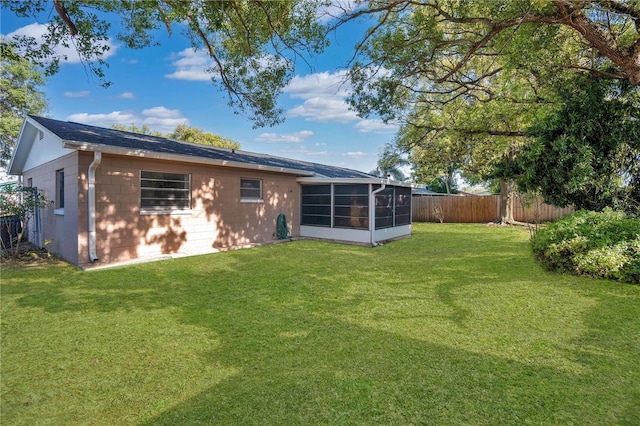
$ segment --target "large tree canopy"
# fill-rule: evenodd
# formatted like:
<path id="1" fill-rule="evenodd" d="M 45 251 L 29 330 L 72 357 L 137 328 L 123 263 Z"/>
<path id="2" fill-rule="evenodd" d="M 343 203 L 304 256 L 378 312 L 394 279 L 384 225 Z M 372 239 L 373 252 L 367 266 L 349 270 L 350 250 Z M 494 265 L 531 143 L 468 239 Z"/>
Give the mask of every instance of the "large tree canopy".
<path id="1" fill-rule="evenodd" d="M 422 1 L 369 2 L 369 7 L 356 10 L 351 16 L 375 16 L 380 24 L 371 28 L 366 40 L 362 43 L 351 67 L 354 90 L 350 99 L 351 105 L 363 115 L 376 113 L 388 120 L 397 119 L 403 124 L 397 140 L 400 149 L 408 152 L 416 170 L 426 181 L 434 176 L 451 174 L 454 167 L 480 177 L 490 175 L 496 164 L 512 162 L 526 141 L 527 130 L 538 121 L 555 113 L 563 102 L 556 89 L 572 82 L 574 75 L 589 74 L 640 85 L 640 14 L 637 1 L 487 0 L 452 1 L 426 0 Z M 504 193 L 510 187 L 509 182 L 503 181 Z M 508 221 L 506 210 L 501 216 Z"/>
<path id="2" fill-rule="evenodd" d="M 121 22 L 116 38 L 130 48 L 143 49 L 155 43 L 154 30 L 164 29 L 171 35 L 176 28 L 181 30 L 195 49 L 203 49 L 212 58 L 215 65 L 210 71 L 213 79 L 226 91 L 231 106 L 252 118 L 256 126 L 273 125 L 282 121 L 282 112 L 277 105 L 277 96 L 292 77 L 296 60 L 323 49 L 327 42 L 323 28 L 316 19 L 320 1 L 312 0 L 247 1 L 165 0 L 127 1 L 117 0 L 68 0 L 2 0 L 2 7 L 22 17 L 49 16 L 48 30 L 42 42 L 26 36 L 4 41 L 15 45 L 25 57 L 44 68 L 48 74 L 57 72 L 61 58 L 56 55 L 55 46 L 74 46 L 81 58 L 105 86 L 109 84 L 104 57 L 109 48 L 107 41 L 112 35 L 110 22 Z"/>
<path id="3" fill-rule="evenodd" d="M 495 80 L 516 73 L 524 65 L 540 83 L 567 70 L 583 70 L 629 81 L 632 85 L 640 85 L 640 9 L 638 0 L 627 1 L 607 0 L 600 1 L 572 0 L 482 0 L 456 1 L 426 0 L 422 1 L 373 1 L 349 15 L 375 17 L 380 23 L 370 29 L 368 36 L 359 46 L 359 55 L 350 72 L 356 86 L 350 103 L 363 115 L 375 112 L 386 118 L 402 118 L 405 110 L 419 104 L 432 106 L 461 99 L 488 102 L 509 97 L 509 92 L 496 90 Z"/>
<path id="4" fill-rule="evenodd" d="M 14 41 L 30 60 L 46 66 L 48 72 L 56 72 L 59 62 L 54 53 L 57 45 L 73 45 L 95 74 L 106 84 L 104 55 L 112 21 L 122 22 L 117 38 L 132 48 L 144 48 L 154 43 L 154 30 L 162 28 L 171 34 L 175 28 L 183 27 L 194 48 L 205 50 L 217 65 L 211 69 L 212 77 L 227 92 L 230 104 L 238 111 L 248 114 L 257 126 L 276 124 L 283 119 L 282 111 L 277 107 L 277 96 L 292 76 L 296 60 L 323 50 L 327 44 L 326 31 L 355 19 L 364 18 L 376 22 L 357 46 L 351 74 L 356 82 L 351 104 L 362 114 L 379 113 L 385 118 L 399 116 L 404 109 L 418 102 L 430 104 L 465 98 L 486 101 L 498 98 L 504 94 L 489 87 L 492 79 L 514 72 L 524 63 L 537 63 L 537 78 L 541 81 L 560 70 L 591 70 L 640 85 L 639 0 L 467 0 L 375 0 L 367 1 L 295 0 L 264 1 L 252 0 L 204 1 L 147 0 L 143 1 L 96 0 L 2 0 L 2 7 L 20 16 L 51 16 L 44 45 L 25 37 Z M 319 16 L 330 4 L 336 9 L 343 3 L 346 9 L 333 21 L 320 21 Z"/>

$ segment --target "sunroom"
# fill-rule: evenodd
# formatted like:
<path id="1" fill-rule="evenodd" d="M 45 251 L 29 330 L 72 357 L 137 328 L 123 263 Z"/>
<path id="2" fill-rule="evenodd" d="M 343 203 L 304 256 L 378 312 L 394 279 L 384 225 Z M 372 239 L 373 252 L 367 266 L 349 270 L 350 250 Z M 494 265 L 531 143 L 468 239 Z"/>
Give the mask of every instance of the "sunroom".
<path id="1" fill-rule="evenodd" d="M 299 178 L 298 181 L 301 185 L 301 211 L 300 236 L 304 237 L 347 242 L 375 246 L 379 243 L 404 237 L 411 235 L 411 184 L 381 179 L 339 179 Z"/>

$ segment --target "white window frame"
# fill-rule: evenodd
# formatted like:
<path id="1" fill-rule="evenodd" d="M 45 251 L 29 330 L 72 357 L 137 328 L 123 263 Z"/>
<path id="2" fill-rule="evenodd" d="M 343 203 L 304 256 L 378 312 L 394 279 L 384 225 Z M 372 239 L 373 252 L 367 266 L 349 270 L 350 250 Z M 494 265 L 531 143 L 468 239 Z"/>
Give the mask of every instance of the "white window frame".
<path id="1" fill-rule="evenodd" d="M 55 202 L 54 215 L 64 215 L 64 207 L 65 203 L 64 196 L 65 191 L 64 176 L 64 169 L 59 169 L 55 171 Z"/>
<path id="2" fill-rule="evenodd" d="M 256 178 L 240 178 L 240 203 L 264 203 L 263 196 L 263 180 Z M 243 196 L 243 186 L 245 181 L 247 182 L 251 181 L 252 182 L 258 182 L 259 189 L 259 193 L 258 197 L 252 196 Z M 256 188 L 246 188 L 254 190 Z"/>
<path id="3" fill-rule="evenodd" d="M 140 215 L 165 214 L 191 214 L 192 191 L 191 190 L 191 174 L 187 173 L 180 173 L 152 170 L 141 170 L 139 177 L 139 197 Z M 182 207 L 174 205 L 169 205 L 143 206 L 143 191 L 147 189 L 170 193 L 172 192 L 181 193 L 186 193 L 188 197 L 187 199 L 186 206 Z M 163 182 L 179 182 L 186 183 L 187 188 L 174 188 L 158 186 L 157 187 L 144 185 L 144 183 L 155 182 Z M 153 173 L 168 175 L 173 175 L 181 179 L 163 179 L 158 177 L 142 176 L 146 173 L 148 174 Z M 147 200 L 155 199 L 151 197 L 146 197 Z M 156 197 L 157 200 L 163 200 L 162 198 Z"/>

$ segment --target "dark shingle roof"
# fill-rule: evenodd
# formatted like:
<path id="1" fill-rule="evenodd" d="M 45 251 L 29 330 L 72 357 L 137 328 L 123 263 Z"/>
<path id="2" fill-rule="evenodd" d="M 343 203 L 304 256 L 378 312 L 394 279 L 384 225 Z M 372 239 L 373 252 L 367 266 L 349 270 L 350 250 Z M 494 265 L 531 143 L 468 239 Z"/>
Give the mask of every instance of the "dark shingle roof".
<path id="1" fill-rule="evenodd" d="M 336 178 L 374 178 L 369 174 L 354 170 L 326 165 L 243 151 L 226 149 L 173 140 L 161 137 L 140 134 L 70 122 L 66 122 L 42 117 L 29 116 L 34 120 L 65 141 L 104 145 L 110 147 L 146 151 L 159 154 L 176 155 L 213 160 L 226 161 L 256 166 L 262 166 L 297 170 L 312 173 L 319 177 Z"/>

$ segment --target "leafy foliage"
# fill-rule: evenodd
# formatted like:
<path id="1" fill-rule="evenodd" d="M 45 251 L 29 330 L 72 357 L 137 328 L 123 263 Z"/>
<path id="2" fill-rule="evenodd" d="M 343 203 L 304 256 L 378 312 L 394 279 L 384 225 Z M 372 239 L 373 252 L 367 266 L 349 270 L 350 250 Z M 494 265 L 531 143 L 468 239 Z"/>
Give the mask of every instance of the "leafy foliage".
<path id="1" fill-rule="evenodd" d="M 232 149 L 240 149 L 240 144 L 237 142 L 212 133 L 205 132 L 198 128 L 183 125 L 179 125 L 173 132 L 168 134 L 167 137 L 184 141 L 189 142 L 218 147 Z"/>
<path id="2" fill-rule="evenodd" d="M 4 241 L 2 242 L 4 250 L 13 250 L 14 256 L 18 255 L 24 232 L 27 228 L 29 223 L 32 219 L 36 209 L 40 209 L 46 207 L 48 203 L 47 199 L 39 192 L 34 188 L 24 186 L 15 184 L 6 184 L 2 186 L 0 194 L 0 217 L 16 217 L 19 222 L 19 226 L 15 228 L 9 226 L 6 228 L 9 235 L 9 246 L 4 248 Z"/>
<path id="3" fill-rule="evenodd" d="M 129 2 L 118 0 L 88 1 L 2 0 L 3 9 L 10 11 L 21 17 L 47 16 L 47 31 L 42 44 L 28 35 L 5 41 L 14 45 L 33 63 L 43 66 L 47 75 L 55 74 L 64 58 L 58 56 L 55 49 L 58 45 L 74 47 L 87 67 L 105 87 L 112 83 L 107 79 L 105 54 L 110 50 L 111 21 L 117 20 L 122 23 L 116 39 L 133 49 L 144 49 L 156 42 L 154 33 L 162 27 L 171 35 L 176 27 L 183 31 L 195 49 L 204 50 L 215 64 L 209 69 L 213 80 L 227 93 L 229 104 L 239 112 L 247 115 L 254 120 L 256 126 L 273 125 L 283 120 L 282 111 L 276 104 L 279 93 L 292 77 L 295 61 L 309 53 L 321 51 L 328 43 L 322 26 L 315 19 L 315 13 L 320 1 L 310 0 L 302 2 L 291 0 L 265 2 L 257 1 L 175 1 L 157 0 Z"/>
<path id="4" fill-rule="evenodd" d="M 28 114 L 41 115 L 47 110 L 46 98 L 40 88 L 44 83 L 44 78 L 40 70 L 28 61 L 16 55 L 11 47 L 2 44 L 0 54 L 0 167 L 5 167 L 9 161 L 25 115 Z"/>
<path id="5" fill-rule="evenodd" d="M 640 200 L 637 187 L 640 181 L 640 89 L 614 80 L 579 77 L 571 84 L 558 89 L 564 100 L 563 108 L 536 123 L 529 131 L 535 139 L 522 149 L 512 170 L 508 174 L 516 178 L 520 189 L 541 192 L 547 202 L 562 207 L 572 204 L 578 209 L 601 210 L 606 207 L 618 208 L 633 212 L 640 212 Z"/>
<path id="6" fill-rule="evenodd" d="M 595 277 L 614 279 L 634 283 L 640 283 L 640 218 L 630 216 L 607 208 L 602 212 L 598 213 L 583 210 L 540 229 L 532 238 L 532 247 L 535 256 L 547 269 Z"/>
<path id="7" fill-rule="evenodd" d="M 407 178 L 404 173 L 400 168 L 409 164 L 406 158 L 397 150 L 392 145 L 386 144 L 378 160 L 376 169 L 371 172 L 373 175 L 384 178 L 390 178 L 399 181 L 403 181 Z"/>
<path id="8" fill-rule="evenodd" d="M 352 106 L 365 115 L 375 112 L 387 119 L 397 118 L 416 104 L 431 106 L 453 102 L 463 103 L 475 100 L 485 102 L 501 99 L 520 98 L 520 92 L 533 90 L 544 97 L 544 93 L 537 88 L 552 76 L 582 70 L 626 80 L 640 86 L 640 37 L 637 24 L 640 12 L 636 7 L 621 1 L 593 1 L 587 2 L 511 0 L 448 2 L 428 0 L 421 2 L 371 2 L 368 6 L 354 13 L 359 16 L 366 15 L 379 22 L 369 30 L 367 41 L 359 45 L 359 55 L 351 68 L 354 90 L 350 99 Z M 502 86 L 511 90 L 496 90 L 496 80 L 514 80 L 519 87 Z M 518 74 L 521 66 L 536 79 L 522 85 Z"/>
<path id="9" fill-rule="evenodd" d="M 375 23 L 358 43 L 350 66 L 355 85 L 351 104 L 363 115 L 376 112 L 385 118 L 396 116 L 414 102 L 441 102 L 496 99 L 518 90 L 492 91 L 490 82 L 517 72 L 520 64 L 533 64 L 539 83 L 554 74 L 577 69 L 608 74 L 640 86 L 640 39 L 638 29 L 640 18 L 637 1 L 607 0 L 595 1 L 535 0 L 403 1 L 357 0 L 353 2 L 334 2 L 327 0 L 246 1 L 242 0 L 208 1 L 204 0 L 184 1 L 152 0 L 130 2 L 118 0 L 89 1 L 2 0 L 3 9 L 22 17 L 44 18 L 48 22 L 43 44 L 27 35 L 6 42 L 18 46 L 28 60 L 45 67 L 46 76 L 57 72 L 62 59 L 55 51 L 56 46 L 73 46 L 91 72 L 107 85 L 105 56 L 109 49 L 111 21 L 121 22 L 117 39 L 132 49 L 146 48 L 156 42 L 155 31 L 165 29 L 171 36 L 176 28 L 182 29 L 194 48 L 206 52 L 215 64 L 209 70 L 213 81 L 226 91 L 231 107 L 253 119 L 256 126 L 273 125 L 283 121 L 283 111 L 277 107 L 277 97 L 292 77 L 296 61 L 306 61 L 329 44 L 327 32 L 345 23 L 362 18 Z M 339 13 L 328 14 L 329 8 Z"/>
<path id="10" fill-rule="evenodd" d="M 117 130 L 125 131 L 142 134 L 169 138 L 194 143 L 230 149 L 240 149 L 240 143 L 213 133 L 205 132 L 201 129 L 184 125 L 178 125 L 174 131 L 166 134 L 158 131 L 153 131 L 146 125 L 139 127 L 134 124 L 129 126 L 121 125 L 113 125 L 112 127 Z"/>

